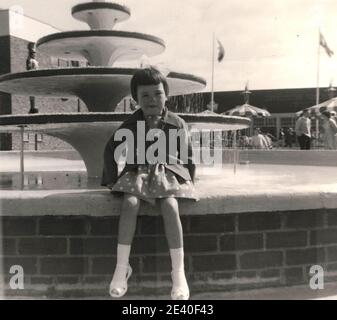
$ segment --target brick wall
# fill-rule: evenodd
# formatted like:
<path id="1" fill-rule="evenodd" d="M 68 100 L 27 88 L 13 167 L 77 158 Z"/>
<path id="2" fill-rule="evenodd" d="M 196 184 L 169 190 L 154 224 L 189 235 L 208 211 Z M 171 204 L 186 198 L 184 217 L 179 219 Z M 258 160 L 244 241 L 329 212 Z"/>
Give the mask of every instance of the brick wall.
<path id="1" fill-rule="evenodd" d="M 10 45 L 10 37 L 8 36 L 1 36 L 0 39 L 0 74 L 3 74 L 11 72 L 10 71 L 10 49 L 9 51 Z"/>
<path id="2" fill-rule="evenodd" d="M 2 36 L 0 39 L 0 74 L 10 73 L 10 40 L 9 36 Z M 11 114 L 11 100 L 10 95 L 0 92 L 0 114 Z M 12 141 L 10 134 L 0 133 L 0 150 L 11 150 Z"/>
<path id="3" fill-rule="evenodd" d="M 9 94 L 1 93 L 0 91 L 0 114 L 11 114 L 11 97 Z M 12 135 L 9 133 L 0 133 L 0 150 L 12 150 Z"/>
<path id="4" fill-rule="evenodd" d="M 192 293 L 205 290 L 233 290 L 309 283 L 309 268 L 316 263 L 322 265 L 325 271 L 325 281 L 336 281 L 337 259 L 337 210 L 321 210 L 308 211 L 249 213 L 199 216 L 182 216 L 184 232 L 186 269 Z M 115 263 L 118 217 L 58 216 L 45 216 L 43 217 L 3 217 L 2 221 L 3 227 L 4 277 L 7 295 L 31 295 L 51 297 L 90 296 L 106 296 Z M 170 260 L 161 217 L 140 216 L 132 249 L 131 262 L 134 272 L 130 280 L 130 293 L 153 292 L 170 292 Z M 9 267 L 15 264 L 22 265 L 25 272 L 25 290 L 9 290 Z"/>

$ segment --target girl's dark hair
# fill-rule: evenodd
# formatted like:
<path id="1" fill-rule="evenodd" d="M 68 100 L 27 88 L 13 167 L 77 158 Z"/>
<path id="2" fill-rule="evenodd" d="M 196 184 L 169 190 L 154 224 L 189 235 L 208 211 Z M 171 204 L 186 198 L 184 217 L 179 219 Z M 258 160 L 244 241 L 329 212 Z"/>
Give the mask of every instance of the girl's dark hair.
<path id="1" fill-rule="evenodd" d="M 332 117 L 331 116 L 331 113 L 328 111 L 324 111 L 323 110 L 322 115 L 324 115 L 328 118 Z"/>
<path id="2" fill-rule="evenodd" d="M 166 78 L 159 70 L 152 66 L 144 69 L 137 70 L 133 77 L 132 76 L 130 87 L 131 85 L 131 93 L 132 97 L 136 102 L 137 100 L 137 90 L 138 86 L 145 85 L 157 85 L 161 83 L 163 84 L 164 90 L 167 97 L 169 94 L 169 89 L 168 84 Z"/>

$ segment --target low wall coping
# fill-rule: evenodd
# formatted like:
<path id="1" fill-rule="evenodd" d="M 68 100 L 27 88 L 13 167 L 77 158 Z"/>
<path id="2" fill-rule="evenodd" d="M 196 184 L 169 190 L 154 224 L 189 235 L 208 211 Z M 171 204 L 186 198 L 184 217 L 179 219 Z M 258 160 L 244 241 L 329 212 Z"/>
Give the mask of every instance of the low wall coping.
<path id="1" fill-rule="evenodd" d="M 180 203 L 180 209 L 181 215 L 198 215 L 255 212 L 293 211 L 302 210 L 329 209 L 337 208 L 337 190 L 320 189 L 315 191 L 299 190 L 295 191 L 290 188 L 286 191 L 270 190 L 255 190 L 239 192 L 239 191 L 214 194 L 208 194 L 212 191 L 208 191 L 203 190 L 203 194 L 198 202 L 194 202 L 189 200 L 182 200 Z M 119 215 L 122 198 L 110 194 L 109 190 L 101 189 L 93 190 L 69 190 L 11 191 L 3 190 L 0 194 L 0 212 L 2 216 L 34 216 L 57 215 L 76 215 L 99 216 L 110 216 Z M 157 215 L 158 209 L 148 204 L 142 203 L 140 215 Z"/>

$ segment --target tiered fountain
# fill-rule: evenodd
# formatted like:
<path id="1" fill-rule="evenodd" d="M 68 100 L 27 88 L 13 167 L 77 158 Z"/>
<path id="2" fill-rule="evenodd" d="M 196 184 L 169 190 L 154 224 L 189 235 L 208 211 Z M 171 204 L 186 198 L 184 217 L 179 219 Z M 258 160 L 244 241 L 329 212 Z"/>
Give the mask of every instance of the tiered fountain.
<path id="1" fill-rule="evenodd" d="M 130 94 L 129 90 L 131 77 L 138 69 L 130 68 L 116 68 L 112 65 L 118 60 L 140 59 L 143 55 L 152 56 L 162 53 L 165 48 L 164 42 L 159 38 L 141 33 L 112 30 L 116 23 L 129 19 L 130 11 L 127 7 L 109 2 L 94 2 L 78 4 L 71 9 L 73 17 L 88 24 L 92 30 L 63 32 L 49 35 L 38 40 L 37 45 L 38 50 L 51 56 L 72 60 L 86 60 L 89 67 L 71 68 L 43 69 L 4 75 L 0 77 L 0 91 L 13 94 L 37 96 L 79 97 L 86 105 L 89 112 L 84 113 L 16 115 L 0 116 L 0 130 L 10 132 L 19 130 L 19 126 L 25 125 L 25 130 L 39 132 L 62 139 L 74 147 L 78 151 L 85 163 L 89 177 L 99 177 L 101 173 L 103 149 L 108 139 L 121 122 L 127 118 L 128 114 L 113 112 L 120 101 Z M 244 128 L 250 124 L 248 119 L 205 114 L 198 116 L 191 114 L 183 114 L 182 117 L 188 122 L 190 127 L 197 123 L 198 128 L 218 127 L 225 130 L 234 130 Z M 207 83 L 204 79 L 188 74 L 171 72 L 167 75 L 171 96 L 194 93 L 202 90 Z"/>

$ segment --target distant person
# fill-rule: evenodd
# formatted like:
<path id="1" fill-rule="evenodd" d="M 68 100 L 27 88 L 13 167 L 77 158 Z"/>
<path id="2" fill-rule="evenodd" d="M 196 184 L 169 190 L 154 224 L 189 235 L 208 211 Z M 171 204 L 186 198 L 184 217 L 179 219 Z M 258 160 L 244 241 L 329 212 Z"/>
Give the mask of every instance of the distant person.
<path id="1" fill-rule="evenodd" d="M 293 129 L 294 128 L 289 128 L 285 130 L 285 142 L 284 147 L 287 147 L 292 148 L 293 144 L 295 141 L 295 133 Z"/>
<path id="2" fill-rule="evenodd" d="M 279 134 L 279 145 L 280 147 L 284 147 L 285 145 L 285 130 L 282 128 L 281 127 Z"/>
<path id="3" fill-rule="evenodd" d="M 311 147 L 311 121 L 309 117 L 309 111 L 310 110 L 307 109 L 303 110 L 302 114 L 297 120 L 295 126 L 295 130 L 299 145 L 301 150 L 309 150 Z"/>
<path id="4" fill-rule="evenodd" d="M 335 150 L 337 149 L 337 135 L 336 137 L 337 131 L 337 126 L 335 121 L 331 115 L 332 114 L 328 111 L 323 111 L 322 113 L 323 127 L 323 138 L 324 146 L 326 149 L 330 149 Z"/>
<path id="5" fill-rule="evenodd" d="M 252 137 L 251 138 L 251 145 L 253 149 L 269 149 L 269 144 L 265 136 L 262 134 L 260 129 L 259 128 L 255 128 L 257 129 L 254 129 L 254 133 Z"/>
<path id="6" fill-rule="evenodd" d="M 248 136 L 244 135 L 242 136 L 241 137 L 242 147 L 244 148 L 248 148 L 250 143 L 250 140 Z"/>
<path id="7" fill-rule="evenodd" d="M 27 60 L 26 61 L 26 68 L 29 72 L 29 70 L 34 70 L 39 69 L 39 64 L 37 60 L 36 59 L 36 52 L 35 43 L 32 43 L 32 42 L 28 44 L 28 51 L 29 51 Z M 39 112 L 38 108 L 35 107 L 35 97 L 31 96 L 29 97 L 30 103 L 30 108 L 29 113 L 32 114 L 37 113 Z"/>
<path id="8" fill-rule="evenodd" d="M 331 117 L 336 123 L 337 125 L 337 115 L 335 111 L 330 111 Z"/>
<path id="9" fill-rule="evenodd" d="M 264 136 L 268 144 L 268 148 L 271 149 L 273 148 L 273 143 L 277 141 L 277 138 L 270 133 L 268 132 L 264 133 L 262 133 Z"/>

